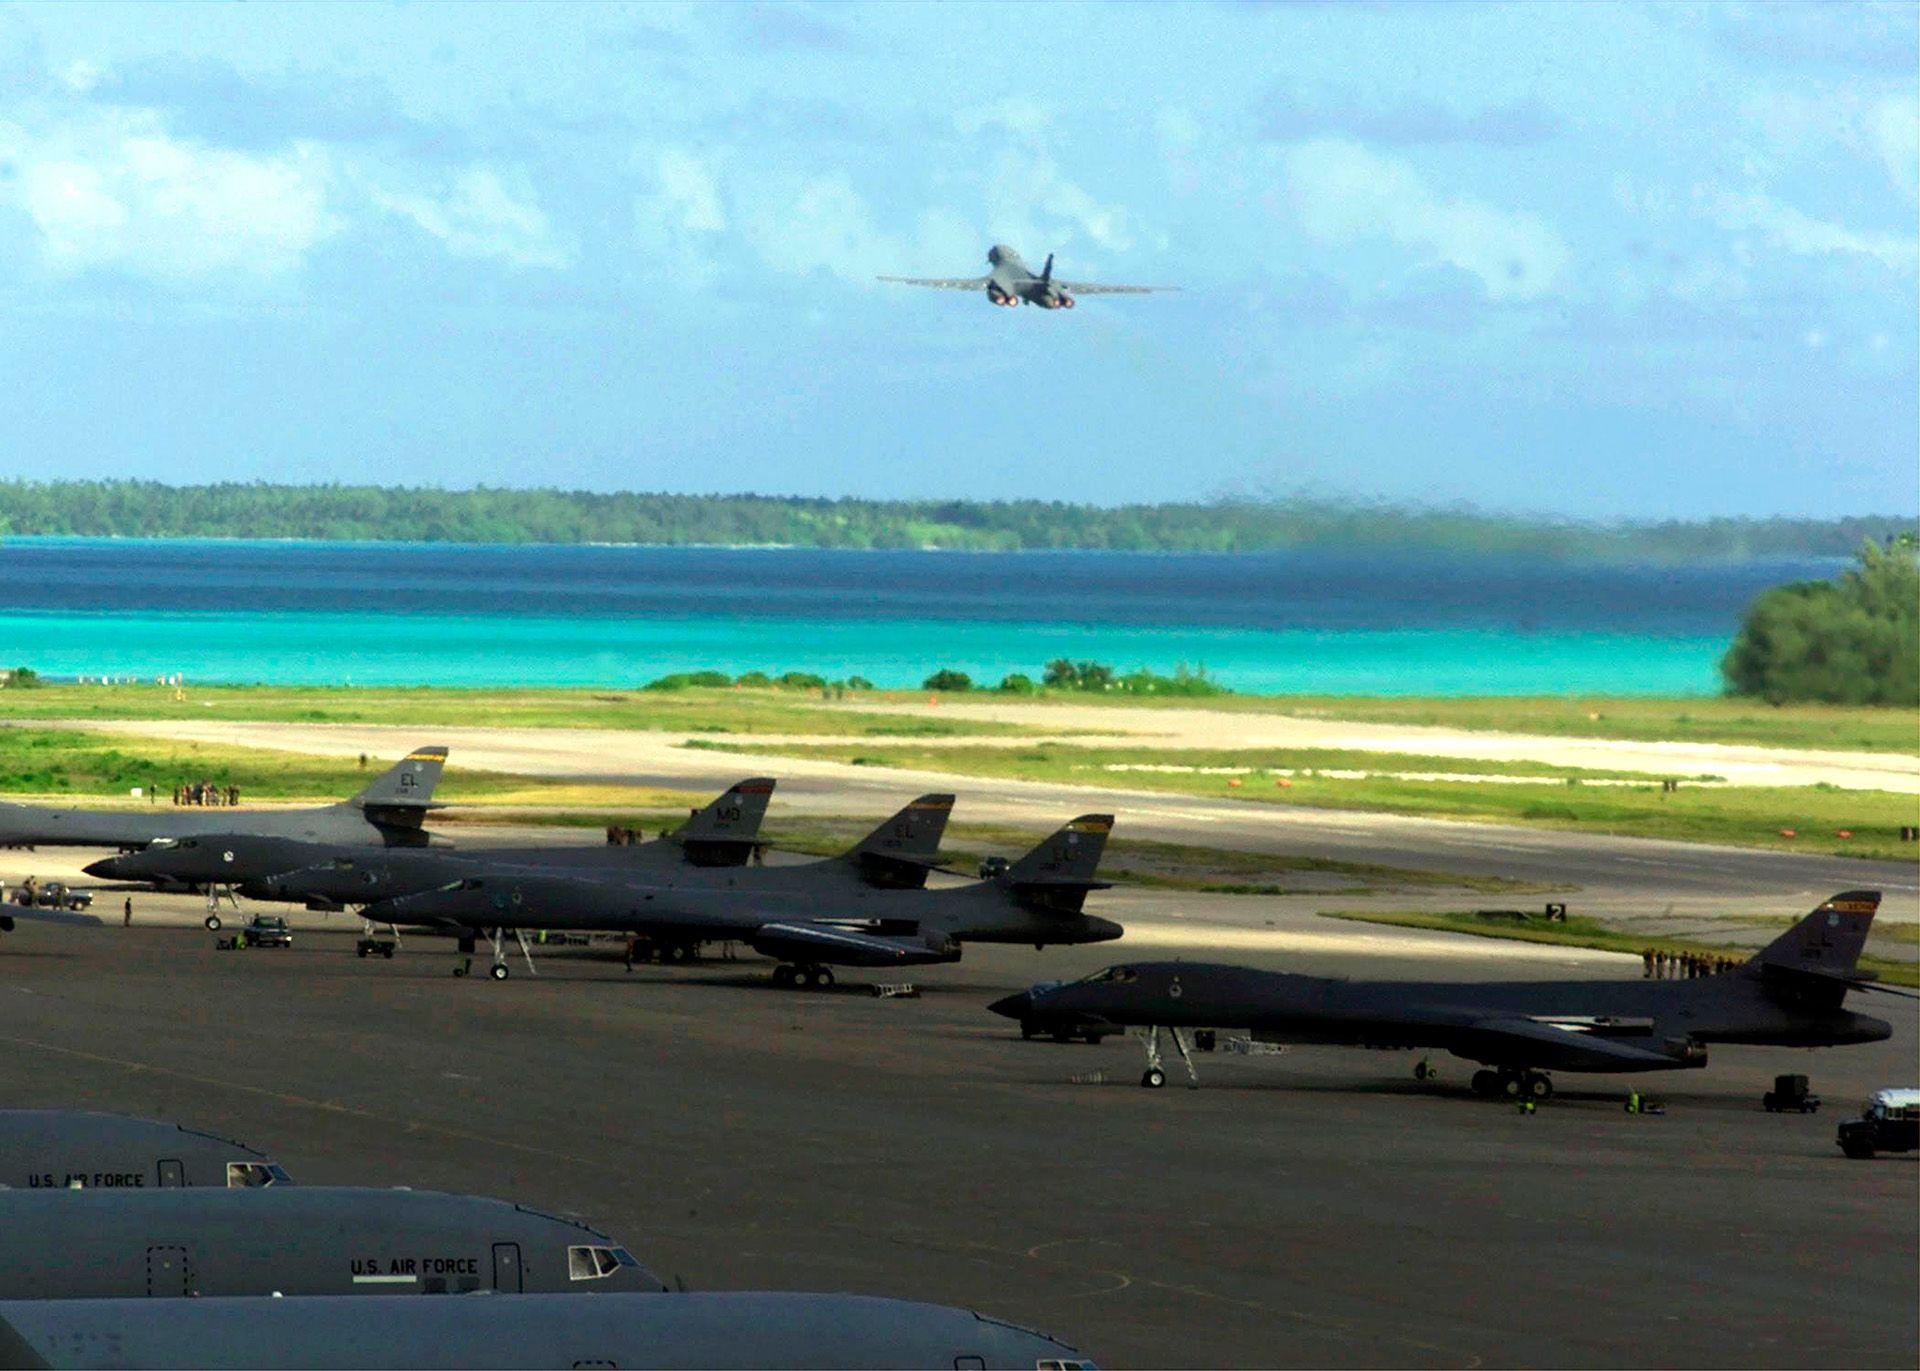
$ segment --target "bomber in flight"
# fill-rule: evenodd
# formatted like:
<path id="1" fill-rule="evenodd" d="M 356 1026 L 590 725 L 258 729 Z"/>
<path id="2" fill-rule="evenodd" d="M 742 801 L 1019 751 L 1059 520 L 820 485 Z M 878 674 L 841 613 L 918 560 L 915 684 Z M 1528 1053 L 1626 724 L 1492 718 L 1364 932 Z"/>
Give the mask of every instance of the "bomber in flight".
<path id="1" fill-rule="evenodd" d="M 1149 1057 L 1142 1085 L 1160 1087 L 1159 1030 L 1166 1027 L 1192 1075 L 1185 1030 L 1249 1029 L 1255 1041 L 1364 1047 L 1438 1049 L 1483 1065 L 1471 1082 L 1477 1094 L 1521 1100 L 1544 1100 L 1553 1093 L 1548 1071 L 1620 1073 L 1705 1067 L 1709 1043 L 1812 1047 L 1878 1042 L 1891 1036 L 1890 1024 L 1843 1007 L 1849 990 L 1887 991 L 1856 967 L 1880 898 L 1879 891 L 1852 891 L 1833 896 L 1732 972 L 1690 980 L 1433 983 L 1341 980 L 1187 961 L 1119 965 L 1070 984 L 1035 988 L 993 1003 L 992 1012 L 1045 1027 L 1141 1029 Z"/>
<path id="2" fill-rule="evenodd" d="M 909 278 L 883 275 L 877 278 L 881 281 L 927 287 L 984 292 L 992 304 L 1015 308 L 1024 302 L 1045 309 L 1072 309 L 1079 295 L 1112 294 L 1141 294 L 1174 291 L 1179 287 L 1096 283 L 1053 279 L 1054 254 L 1049 254 L 1041 271 L 1036 275 L 1014 248 L 998 243 L 990 248 L 986 258 L 992 270 L 985 276 L 970 278 Z"/>

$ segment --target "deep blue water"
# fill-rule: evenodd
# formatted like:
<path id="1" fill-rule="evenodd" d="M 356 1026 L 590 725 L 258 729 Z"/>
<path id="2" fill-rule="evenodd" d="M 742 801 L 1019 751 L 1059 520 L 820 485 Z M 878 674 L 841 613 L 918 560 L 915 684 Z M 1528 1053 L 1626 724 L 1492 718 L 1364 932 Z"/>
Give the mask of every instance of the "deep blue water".
<path id="1" fill-rule="evenodd" d="M 1832 575 L 1832 559 L 1788 559 L 1666 566 L 1313 551 L 1249 554 L 839 552 L 816 550 L 23 539 L 0 542 L 0 659 L 57 675 L 184 673 L 195 681 L 632 685 L 674 669 L 805 670 L 908 686 L 941 665 L 990 679 L 1064 655 L 1160 669 L 1199 662 L 1241 689 L 1400 693 L 1713 692 L 1716 663 L 1751 597 L 1780 580 Z"/>

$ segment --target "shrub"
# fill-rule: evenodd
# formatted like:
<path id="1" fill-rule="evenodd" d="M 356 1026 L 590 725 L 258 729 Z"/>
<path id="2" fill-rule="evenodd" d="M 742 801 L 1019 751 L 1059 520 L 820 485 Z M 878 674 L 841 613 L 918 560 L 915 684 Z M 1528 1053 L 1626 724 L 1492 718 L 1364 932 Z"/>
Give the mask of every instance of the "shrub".
<path id="1" fill-rule="evenodd" d="M 658 678 L 642 688 L 651 691 L 674 691 L 697 687 L 727 687 L 733 683 L 729 677 L 721 672 L 708 670 L 693 672 L 674 673 Z"/>
<path id="2" fill-rule="evenodd" d="M 1869 540 L 1861 549 L 1858 565 L 1835 580 L 1791 583 L 1765 591 L 1751 605 L 1721 666 L 1729 695 L 1756 696 L 1776 705 L 1791 701 L 1912 706 L 1920 703 L 1920 570 L 1910 536 L 1882 546 Z"/>
<path id="3" fill-rule="evenodd" d="M 1034 694 L 1038 688 L 1032 678 L 1020 673 L 1014 673 L 1004 676 L 996 689 L 1003 693 L 1026 694 Z"/>
<path id="4" fill-rule="evenodd" d="M 932 691 L 945 691 L 964 692 L 972 689 L 972 682 L 970 676 L 960 671 L 943 668 L 930 675 L 923 683 L 923 688 Z"/>

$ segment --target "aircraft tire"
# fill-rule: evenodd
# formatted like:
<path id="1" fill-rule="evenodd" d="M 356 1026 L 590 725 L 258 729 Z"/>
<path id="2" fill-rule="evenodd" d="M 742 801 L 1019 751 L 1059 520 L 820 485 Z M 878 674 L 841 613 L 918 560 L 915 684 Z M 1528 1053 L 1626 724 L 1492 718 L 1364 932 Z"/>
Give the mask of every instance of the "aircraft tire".
<path id="1" fill-rule="evenodd" d="M 776 967 L 772 973 L 772 979 L 775 985 L 782 988 L 790 988 L 795 985 L 797 977 L 795 968 L 783 964 Z"/>
<path id="2" fill-rule="evenodd" d="M 510 975 L 510 968 L 504 963 L 497 963 L 490 967 L 489 974 L 494 981 L 506 981 Z"/>
<path id="3" fill-rule="evenodd" d="M 1516 1074 L 1499 1074 L 1498 1079 L 1498 1093 L 1508 1100 L 1520 1100 L 1525 1094 L 1523 1078 Z"/>
<path id="4" fill-rule="evenodd" d="M 210 914 L 204 919 L 204 925 L 207 930 L 218 932 L 223 926 L 222 921 L 218 915 Z"/>
<path id="5" fill-rule="evenodd" d="M 1166 1078 L 1164 1070 L 1158 1067 L 1150 1067 L 1142 1074 L 1141 1085 L 1146 1088 L 1155 1089 L 1162 1088 L 1165 1084 Z"/>
<path id="6" fill-rule="evenodd" d="M 1485 1098 L 1494 1098 L 1499 1092 L 1498 1076 L 1495 1072 L 1483 1068 L 1474 1072 L 1470 1082 L 1471 1088 L 1475 1094 Z"/>
<path id="7" fill-rule="evenodd" d="M 1522 1087 L 1527 1098 L 1537 1102 L 1544 1102 L 1552 1097 L 1554 1089 L 1551 1079 L 1542 1072 L 1527 1072 L 1521 1079 Z"/>

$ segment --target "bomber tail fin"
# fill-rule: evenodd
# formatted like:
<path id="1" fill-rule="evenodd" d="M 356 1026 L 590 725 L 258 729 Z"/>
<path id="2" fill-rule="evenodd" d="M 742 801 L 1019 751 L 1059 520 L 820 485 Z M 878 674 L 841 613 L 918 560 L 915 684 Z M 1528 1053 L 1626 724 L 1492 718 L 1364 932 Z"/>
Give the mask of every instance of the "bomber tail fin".
<path id="1" fill-rule="evenodd" d="M 1831 897 L 1756 954 L 1752 961 L 1764 967 L 1837 977 L 1856 978 L 1856 967 L 1882 896 L 1878 891 L 1854 890 Z"/>
<path id="2" fill-rule="evenodd" d="M 759 830 L 776 783 L 772 778 L 758 777 L 740 781 L 703 808 L 693 811 L 691 817 L 666 837 L 681 846 L 688 861 L 701 866 L 737 866 L 747 864 L 759 842 Z"/>
<path id="3" fill-rule="evenodd" d="M 1770 983 L 1783 988 L 1797 998 L 1837 1008 L 1850 988 L 1872 988 L 1873 975 L 1856 969 L 1882 895 L 1879 891 L 1859 890 L 1835 894 L 1752 957 L 1749 966 Z"/>
<path id="4" fill-rule="evenodd" d="M 886 889 L 923 889 L 930 869 L 938 865 L 939 847 L 956 797 L 952 794 L 936 793 L 921 796 L 897 812 L 847 852 L 842 859 L 855 863 L 866 883 Z"/>
<path id="5" fill-rule="evenodd" d="M 448 754 L 445 746 L 423 746 L 415 749 L 345 803 L 361 809 L 371 822 L 394 827 L 418 828 L 429 810 L 442 807 L 432 802 L 432 794 L 441 776 Z"/>
<path id="6" fill-rule="evenodd" d="M 1042 284 L 1050 284 L 1055 254 L 1049 253 L 1043 268 L 1041 275 L 1041 280 Z"/>
<path id="7" fill-rule="evenodd" d="M 1017 861 L 999 878 L 1026 901 L 1072 912 L 1080 912 L 1087 892 L 1107 888 L 1108 884 L 1094 878 L 1114 821 L 1112 815 L 1096 814 L 1077 817 Z"/>

